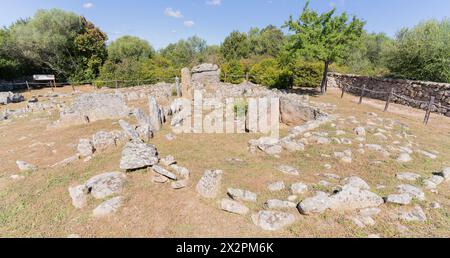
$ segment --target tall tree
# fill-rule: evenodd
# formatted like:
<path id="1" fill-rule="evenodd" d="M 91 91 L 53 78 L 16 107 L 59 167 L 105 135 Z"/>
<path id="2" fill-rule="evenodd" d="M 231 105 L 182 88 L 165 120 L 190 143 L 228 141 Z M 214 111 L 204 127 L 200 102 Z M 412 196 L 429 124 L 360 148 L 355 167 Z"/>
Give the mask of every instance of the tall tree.
<path id="1" fill-rule="evenodd" d="M 207 46 L 206 41 L 202 39 L 197 36 L 193 36 L 185 40 L 181 40 L 175 43 L 169 45 L 165 48 L 160 51 L 161 55 L 168 59 L 177 67 L 183 67 L 195 65 L 198 61 L 201 55 L 207 50 Z"/>
<path id="2" fill-rule="evenodd" d="M 238 31 L 234 31 L 226 38 L 221 46 L 221 52 L 224 59 L 228 61 L 233 60 L 238 60 L 244 58 L 248 58 L 250 54 L 250 44 L 246 33 L 242 33 Z"/>
<path id="3" fill-rule="evenodd" d="M 323 78 L 321 84 L 321 91 L 323 95 L 327 89 L 327 80 L 329 65 L 341 59 L 350 49 L 353 44 L 360 38 L 365 23 L 354 16 L 350 22 L 346 13 L 343 13 L 339 16 L 335 16 L 336 8 L 323 14 L 319 14 L 309 8 L 309 0 L 305 6 L 298 20 L 294 20 L 292 15 L 285 25 L 288 29 L 295 33 L 290 38 L 291 40 L 288 47 L 291 51 L 299 51 L 303 55 L 310 56 L 320 61 L 324 62 Z"/>
<path id="4" fill-rule="evenodd" d="M 152 57 L 155 53 L 153 47 L 146 41 L 137 37 L 131 36 L 124 36 L 119 38 L 113 42 L 108 46 L 108 59 L 115 63 L 119 63 L 127 59 L 128 60 L 137 61 L 147 59 Z"/>

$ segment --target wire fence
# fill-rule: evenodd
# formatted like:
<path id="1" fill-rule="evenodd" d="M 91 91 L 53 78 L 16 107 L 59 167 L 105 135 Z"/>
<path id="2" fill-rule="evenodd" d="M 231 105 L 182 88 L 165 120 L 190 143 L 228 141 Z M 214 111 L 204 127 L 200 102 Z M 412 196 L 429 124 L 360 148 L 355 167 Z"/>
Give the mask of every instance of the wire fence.
<path id="1" fill-rule="evenodd" d="M 433 112 L 441 114 L 446 112 L 450 112 L 450 106 L 443 105 L 435 102 L 436 97 L 431 95 L 429 101 L 424 101 L 413 99 L 407 96 L 401 95 L 395 93 L 395 88 L 393 88 L 389 91 L 379 91 L 375 90 L 367 89 L 365 84 L 361 87 L 357 87 L 346 84 L 341 87 L 342 92 L 341 97 L 342 99 L 347 91 L 353 93 L 348 90 L 354 89 L 353 94 L 356 89 L 356 92 L 360 92 L 360 98 L 358 104 L 362 104 L 364 97 L 371 97 L 366 95 L 366 93 L 378 94 L 386 97 L 386 102 L 384 112 L 388 111 L 390 103 L 398 102 L 394 98 L 400 99 L 406 102 L 407 106 L 417 107 L 426 111 L 423 123 L 427 125 L 429 121 L 431 113 Z M 399 103 L 404 105 L 405 103 Z"/>

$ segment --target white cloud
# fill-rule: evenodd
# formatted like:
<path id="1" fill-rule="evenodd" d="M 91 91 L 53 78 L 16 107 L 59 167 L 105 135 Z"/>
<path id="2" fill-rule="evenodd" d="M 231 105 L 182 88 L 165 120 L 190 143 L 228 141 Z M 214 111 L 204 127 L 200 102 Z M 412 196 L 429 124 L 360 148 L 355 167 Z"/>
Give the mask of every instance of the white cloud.
<path id="1" fill-rule="evenodd" d="M 195 24 L 195 22 L 190 20 L 184 22 L 184 26 L 189 28 L 194 26 Z"/>
<path id="2" fill-rule="evenodd" d="M 83 4 L 83 8 L 88 9 L 90 9 L 94 7 L 94 4 L 92 2 L 88 2 Z"/>
<path id="3" fill-rule="evenodd" d="M 181 12 L 182 11 L 177 10 L 173 10 L 175 9 L 168 7 L 170 8 L 166 8 L 165 12 L 163 13 L 167 16 L 175 18 L 182 18 L 183 16 Z"/>
<path id="4" fill-rule="evenodd" d="M 207 0 L 206 3 L 208 5 L 216 6 L 221 5 L 221 0 Z"/>

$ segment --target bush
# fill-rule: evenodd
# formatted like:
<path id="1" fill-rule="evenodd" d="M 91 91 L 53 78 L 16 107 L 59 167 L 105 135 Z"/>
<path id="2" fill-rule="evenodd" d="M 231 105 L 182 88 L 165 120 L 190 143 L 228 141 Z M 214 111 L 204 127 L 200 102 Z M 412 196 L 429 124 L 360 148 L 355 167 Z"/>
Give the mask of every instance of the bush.
<path id="1" fill-rule="evenodd" d="M 272 88 L 288 88 L 292 83 L 292 78 L 287 70 L 281 68 L 276 60 L 272 58 L 267 58 L 253 66 L 250 71 L 250 79 L 253 83 L 260 84 L 267 87 Z"/>
<path id="2" fill-rule="evenodd" d="M 323 74 L 324 65 L 319 62 L 298 61 L 291 65 L 290 66 L 290 70 L 292 77 L 293 85 L 297 87 L 311 87 L 315 88 L 320 86 Z"/>
<path id="3" fill-rule="evenodd" d="M 248 111 L 249 106 L 247 102 L 243 99 L 240 99 L 236 100 L 233 106 L 233 111 L 236 115 L 238 117 L 242 117 L 246 115 Z"/>
<path id="4" fill-rule="evenodd" d="M 239 61 L 233 60 L 232 61 L 226 62 L 221 66 L 221 80 L 224 82 L 235 84 L 243 83 L 245 75 L 242 66 Z"/>

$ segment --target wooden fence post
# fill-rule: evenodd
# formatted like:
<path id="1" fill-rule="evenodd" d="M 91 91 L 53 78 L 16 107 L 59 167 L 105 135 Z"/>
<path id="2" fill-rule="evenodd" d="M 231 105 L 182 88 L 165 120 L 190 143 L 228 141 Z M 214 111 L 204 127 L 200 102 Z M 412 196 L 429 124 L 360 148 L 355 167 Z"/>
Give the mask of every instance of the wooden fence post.
<path id="1" fill-rule="evenodd" d="M 341 99 L 343 99 L 345 93 L 346 87 L 346 85 L 344 85 L 343 84 L 342 89 Z"/>
<path id="2" fill-rule="evenodd" d="M 384 111 L 385 113 L 388 110 L 390 103 L 393 97 L 394 92 L 394 88 L 392 87 L 388 96 Z"/>
<path id="3" fill-rule="evenodd" d="M 31 91 L 28 81 L 26 81 L 26 85 L 29 92 Z"/>
<path id="4" fill-rule="evenodd" d="M 424 122 L 425 125 L 428 125 L 428 122 L 431 114 L 432 108 L 434 104 L 435 98 L 434 96 L 431 96 L 430 100 L 428 104 L 427 110 L 425 115 Z"/>
<path id="5" fill-rule="evenodd" d="M 246 80 L 248 83 L 249 79 L 249 73 L 247 71 L 246 76 Z"/>
<path id="6" fill-rule="evenodd" d="M 115 88 L 118 89 L 118 80 L 115 80 Z"/>
<path id="7" fill-rule="evenodd" d="M 365 93 L 366 85 L 364 84 L 362 88 L 361 96 L 360 97 L 359 104 L 362 104 L 363 98 Z"/>
<path id="8" fill-rule="evenodd" d="M 55 84 L 55 80 L 52 81 L 54 82 L 49 84 L 52 84 L 52 91 L 54 91 L 56 86 Z"/>

